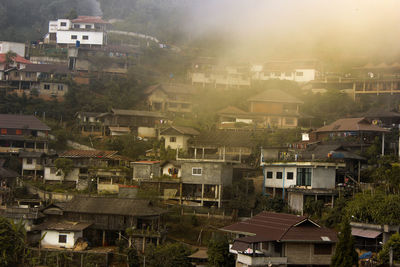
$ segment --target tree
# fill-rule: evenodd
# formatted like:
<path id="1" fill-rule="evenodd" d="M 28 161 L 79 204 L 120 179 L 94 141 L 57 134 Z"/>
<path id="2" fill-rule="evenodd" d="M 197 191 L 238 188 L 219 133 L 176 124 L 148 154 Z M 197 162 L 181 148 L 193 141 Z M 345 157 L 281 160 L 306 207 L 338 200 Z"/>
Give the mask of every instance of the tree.
<path id="1" fill-rule="evenodd" d="M 25 239 L 26 235 L 25 231 L 24 226 L 21 222 L 16 224 L 6 218 L 0 217 L 0 266 L 6 266 L 4 267 L 13 266 L 23 266 L 23 260 L 25 256 Z"/>
<path id="2" fill-rule="evenodd" d="M 354 240 L 351 234 L 351 227 L 348 218 L 345 218 L 342 222 L 341 231 L 339 234 L 339 241 L 336 247 L 335 253 L 332 259 L 331 266 L 336 267 L 351 267 L 354 265 L 358 266 L 358 255 L 354 247 Z"/>
<path id="3" fill-rule="evenodd" d="M 146 248 L 145 257 L 146 262 L 146 266 L 153 267 L 160 266 L 171 267 L 180 266 L 184 267 L 188 267 L 192 266 L 190 262 L 187 257 L 191 254 L 190 249 L 186 246 L 182 244 L 178 243 L 169 243 L 156 247 L 152 243 Z"/>
<path id="4" fill-rule="evenodd" d="M 208 258 L 209 266 L 218 267 L 223 267 L 234 266 L 234 260 L 233 256 L 229 252 L 229 244 L 227 238 L 225 237 L 226 236 L 218 238 L 214 238 L 209 241 L 207 255 L 208 253 Z"/>
<path id="5" fill-rule="evenodd" d="M 381 251 L 379 252 L 378 256 L 379 260 L 383 263 L 385 263 L 389 262 L 389 258 L 390 250 L 391 248 L 393 252 L 393 260 L 398 261 L 400 260 L 400 234 L 398 233 L 396 233 L 392 235 L 388 241 L 383 247 Z"/>
<path id="6" fill-rule="evenodd" d="M 63 172 L 64 178 L 68 176 L 69 173 L 73 170 L 74 166 L 73 162 L 71 159 L 63 158 L 59 158 L 57 159 L 56 159 L 54 163 L 55 163 L 56 168 L 61 170 Z"/>

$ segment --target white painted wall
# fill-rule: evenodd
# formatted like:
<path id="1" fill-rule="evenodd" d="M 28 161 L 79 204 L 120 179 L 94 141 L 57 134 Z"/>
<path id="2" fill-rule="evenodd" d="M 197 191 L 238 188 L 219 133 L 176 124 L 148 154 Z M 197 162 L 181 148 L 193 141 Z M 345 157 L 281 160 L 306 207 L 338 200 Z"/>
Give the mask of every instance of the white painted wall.
<path id="1" fill-rule="evenodd" d="M 6 53 L 10 51 L 11 51 L 23 57 L 25 56 L 25 45 L 24 43 L 8 42 L 0 42 L 0 53 Z"/>
<path id="2" fill-rule="evenodd" d="M 95 45 L 103 45 L 104 36 L 104 32 L 83 31 L 66 30 L 64 31 L 57 31 L 56 35 L 57 39 L 57 44 L 74 44 L 77 42 L 75 41 L 80 41 L 80 44 Z M 71 39 L 72 34 L 73 35 L 77 35 L 77 39 Z M 84 40 L 82 36 L 88 36 L 88 40 Z"/>
<path id="3" fill-rule="evenodd" d="M 155 128 L 151 127 L 138 127 L 138 136 L 143 137 L 147 137 L 152 138 L 156 137 L 156 132 Z"/>
<path id="4" fill-rule="evenodd" d="M 68 232 L 64 233 L 64 232 L 60 233 L 59 231 L 51 230 L 43 230 L 41 234 L 42 238 L 41 245 L 44 246 L 52 246 L 69 248 L 73 248 L 76 240 L 80 237 L 82 237 L 82 231 L 74 232 Z M 65 235 L 67 235 L 67 238 L 66 243 L 59 243 L 59 236 L 60 234 Z"/>
<path id="5" fill-rule="evenodd" d="M 172 149 L 180 149 L 187 150 L 187 142 L 190 137 L 191 136 L 183 135 L 160 135 L 160 138 L 164 138 L 165 140 L 165 146 L 166 150 L 169 146 Z M 176 138 L 176 142 L 171 142 L 170 139 L 171 137 L 175 137 Z"/>
<path id="6" fill-rule="evenodd" d="M 69 30 L 71 27 L 71 21 L 68 19 L 58 19 L 57 22 L 57 30 Z M 62 23 L 66 23 L 66 26 L 61 26 Z"/>
<path id="7" fill-rule="evenodd" d="M 303 76 L 301 76 L 295 75 L 295 76 L 294 80 L 297 82 L 306 82 L 310 81 L 315 80 L 316 74 L 316 70 L 314 69 L 296 69 L 295 72 L 302 72 L 303 74 Z"/>
<path id="8" fill-rule="evenodd" d="M 267 187 L 283 188 L 288 188 L 291 186 L 295 186 L 296 184 L 297 172 L 297 167 L 293 166 L 288 167 L 276 166 L 269 166 L 265 167 L 265 186 Z M 267 172 L 268 171 L 272 171 L 273 173 L 273 177 L 272 179 L 266 178 Z M 283 172 L 283 176 L 284 175 L 282 179 L 277 179 L 276 177 L 276 173 L 278 172 Z M 293 180 L 288 180 L 287 177 L 287 172 L 293 172 Z"/>
<path id="9" fill-rule="evenodd" d="M 75 168 L 69 173 L 67 177 L 64 178 L 63 175 L 56 175 L 62 172 L 54 172 L 56 173 L 51 173 L 51 168 L 55 168 L 56 170 L 56 167 L 50 167 L 46 166 L 44 169 L 44 179 L 48 181 L 62 181 L 60 180 L 69 181 L 73 181 L 77 182 L 79 179 L 79 168 Z"/>
<path id="10" fill-rule="evenodd" d="M 36 158 L 32 158 L 32 163 L 30 164 L 28 164 L 27 160 L 28 160 L 27 158 L 23 158 L 22 163 L 22 169 L 25 170 L 35 170 L 36 168 L 37 161 L 38 159 Z"/>

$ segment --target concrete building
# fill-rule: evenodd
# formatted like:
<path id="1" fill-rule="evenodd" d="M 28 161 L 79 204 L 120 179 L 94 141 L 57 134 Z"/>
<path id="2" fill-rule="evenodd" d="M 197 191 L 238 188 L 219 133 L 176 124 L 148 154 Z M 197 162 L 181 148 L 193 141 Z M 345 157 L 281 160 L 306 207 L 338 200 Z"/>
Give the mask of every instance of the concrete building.
<path id="1" fill-rule="evenodd" d="M 186 151 L 188 148 L 188 141 L 195 136 L 197 136 L 201 134 L 196 130 L 192 128 L 188 127 L 176 126 L 172 126 L 170 127 L 160 131 L 159 138 L 160 139 L 164 139 L 165 145 L 165 149 L 169 149 L 168 148 L 176 150 L 177 149 L 181 149 Z"/>
<path id="2" fill-rule="evenodd" d="M 60 46 L 66 47 L 70 46 L 95 47 L 100 47 L 107 44 L 106 25 L 107 27 L 108 23 L 102 20 L 101 17 L 91 16 L 79 16 L 75 19 L 70 20 L 68 19 L 60 19 L 53 21 L 49 21 L 49 31 L 45 38 L 45 43 L 54 43 Z"/>

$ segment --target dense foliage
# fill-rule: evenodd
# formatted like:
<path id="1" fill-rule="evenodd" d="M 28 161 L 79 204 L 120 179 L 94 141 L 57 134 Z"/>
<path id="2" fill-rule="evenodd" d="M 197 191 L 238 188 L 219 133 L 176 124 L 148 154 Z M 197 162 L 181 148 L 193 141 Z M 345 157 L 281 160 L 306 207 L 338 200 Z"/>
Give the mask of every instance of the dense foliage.
<path id="1" fill-rule="evenodd" d="M 224 237 L 218 237 L 220 238 L 215 238 L 210 240 L 208 246 L 208 252 L 207 250 L 209 266 L 216 267 L 227 267 L 234 266 L 235 262 L 232 254 L 229 253 L 229 245 L 228 240 Z"/>
<path id="2" fill-rule="evenodd" d="M 381 251 L 379 252 L 378 257 L 380 261 L 385 263 L 389 262 L 390 252 L 391 248 L 393 252 L 393 260 L 396 261 L 400 261 L 400 234 L 398 233 L 394 233 L 383 247 Z"/>
<path id="3" fill-rule="evenodd" d="M 9 220 L 3 217 L 0 217 L 0 265 L 7 267 L 22 266 L 25 253 L 25 231 L 24 226 L 21 222 L 16 224 Z"/>
<path id="4" fill-rule="evenodd" d="M 335 253 L 332 259 L 331 266 L 336 267 L 347 267 L 358 266 L 358 255 L 354 247 L 354 239 L 351 234 L 351 227 L 348 219 L 344 219 L 342 223 L 341 230 L 339 234 L 339 242 L 337 243 Z"/>
<path id="5" fill-rule="evenodd" d="M 156 267 L 160 266 L 171 267 L 177 266 L 188 267 L 192 266 L 188 258 L 187 258 L 191 253 L 190 249 L 186 246 L 182 244 L 178 243 L 167 243 L 156 247 L 151 244 L 146 248 L 145 257 L 146 262 L 145 265 L 151 267 Z"/>

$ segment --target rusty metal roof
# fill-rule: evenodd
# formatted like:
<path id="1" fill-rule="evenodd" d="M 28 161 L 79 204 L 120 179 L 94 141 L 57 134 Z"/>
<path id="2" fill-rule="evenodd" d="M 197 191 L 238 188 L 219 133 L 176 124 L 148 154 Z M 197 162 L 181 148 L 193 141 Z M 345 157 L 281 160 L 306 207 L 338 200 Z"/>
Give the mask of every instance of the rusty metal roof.
<path id="1" fill-rule="evenodd" d="M 334 122 L 328 125 L 322 127 L 316 130 L 315 132 L 356 132 L 360 131 L 369 132 L 389 132 L 389 131 L 385 129 L 375 125 L 369 123 L 365 118 L 361 117 L 362 118 L 345 118 L 337 120 Z"/>
<path id="2" fill-rule="evenodd" d="M 263 102 L 282 103 L 294 103 L 301 104 L 304 102 L 300 100 L 291 95 L 288 94 L 281 90 L 267 90 L 259 94 L 248 99 L 248 101 L 253 102 Z"/>
<path id="3" fill-rule="evenodd" d="M 48 131 L 51 129 L 47 125 L 43 123 L 33 115 L 26 115 L 4 114 L 0 114 L 0 128 L 17 129 L 39 130 L 44 131 Z"/>
<path id="4" fill-rule="evenodd" d="M 262 212 L 257 215 L 245 221 L 239 222 L 232 225 L 221 228 L 222 231 L 236 233 L 245 235 L 246 236 L 236 240 L 246 243 L 250 243 L 270 241 L 291 242 L 289 241 L 316 242 L 337 242 L 337 235 L 335 231 L 320 226 L 306 217 L 297 215 L 271 212 Z"/>
<path id="5" fill-rule="evenodd" d="M 47 230 L 66 231 L 81 231 L 87 228 L 93 224 L 91 223 L 82 222 L 62 221 L 49 221 L 35 227 L 35 230 Z"/>
<path id="6" fill-rule="evenodd" d="M 119 152 L 117 151 L 112 151 L 92 150 L 69 150 L 60 154 L 59 157 L 66 158 L 96 158 L 113 159 L 113 156 L 117 154 Z"/>

